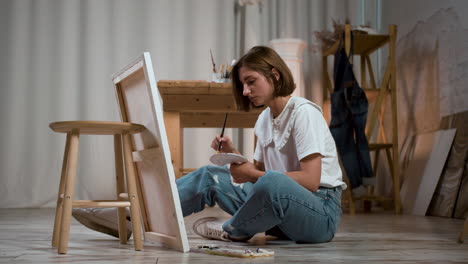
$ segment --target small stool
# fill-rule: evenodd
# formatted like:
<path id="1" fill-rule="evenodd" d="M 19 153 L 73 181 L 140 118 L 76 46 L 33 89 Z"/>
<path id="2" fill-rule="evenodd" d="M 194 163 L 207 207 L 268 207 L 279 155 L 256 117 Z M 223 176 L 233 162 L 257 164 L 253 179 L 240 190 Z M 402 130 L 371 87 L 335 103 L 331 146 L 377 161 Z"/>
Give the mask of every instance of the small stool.
<path id="1" fill-rule="evenodd" d="M 118 216 L 119 238 L 121 244 L 127 244 L 126 213 L 125 207 L 130 207 L 131 218 L 135 250 L 140 251 L 143 247 L 141 228 L 139 197 L 137 190 L 131 146 L 131 134 L 142 132 L 146 128 L 138 124 L 119 122 L 90 121 L 66 121 L 51 123 L 49 126 L 54 132 L 67 133 L 66 143 L 64 155 L 57 201 L 52 243 L 53 248 L 58 246 L 58 254 L 67 254 L 71 218 L 72 214 L 72 208 L 105 207 L 118 207 Z M 77 166 L 79 140 L 80 134 L 95 135 L 114 135 L 114 142 L 115 160 L 117 184 L 117 200 L 73 200 L 74 188 Z M 124 175 L 126 175 L 126 179 L 128 194 L 125 191 L 125 184 Z M 125 160 L 126 174 L 123 170 L 124 166 L 123 161 Z M 122 137 L 123 139 L 123 150 L 122 147 Z"/>

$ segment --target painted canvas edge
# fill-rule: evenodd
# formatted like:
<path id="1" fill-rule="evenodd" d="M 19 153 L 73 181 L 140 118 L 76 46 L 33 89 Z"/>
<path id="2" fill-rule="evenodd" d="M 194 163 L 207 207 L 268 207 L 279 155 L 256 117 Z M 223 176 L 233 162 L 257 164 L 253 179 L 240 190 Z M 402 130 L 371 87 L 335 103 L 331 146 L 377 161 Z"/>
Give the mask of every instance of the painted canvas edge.
<path id="1" fill-rule="evenodd" d="M 436 187 L 441 175 L 453 142 L 454 136 L 455 138 L 456 129 L 449 129 L 447 130 L 437 130 L 438 134 L 437 141 L 434 145 L 430 154 L 428 160 L 426 167 L 424 170 L 423 179 L 427 175 L 434 175 L 433 181 L 427 181 L 421 182 L 420 186 L 416 195 L 416 199 L 412 214 L 416 215 L 420 215 L 425 216 L 428 209 L 430 202 L 435 191 Z M 430 193 L 430 197 L 425 198 L 423 194 L 422 189 L 429 193 Z M 433 153 L 437 150 L 437 153 Z"/>
<path id="2" fill-rule="evenodd" d="M 176 180 L 172 163 L 169 145 L 162 111 L 157 111 L 163 109 L 162 98 L 159 93 L 153 69 L 150 53 L 148 52 L 143 52 L 144 64 L 144 70 L 146 79 L 148 83 L 147 87 L 151 90 L 150 93 L 152 95 L 153 111 L 156 119 L 159 123 L 161 139 L 161 146 L 165 154 L 165 162 L 168 169 L 169 183 L 170 183 L 171 193 L 176 194 L 171 196 L 173 199 L 173 203 L 175 206 L 177 225 L 180 237 L 180 250 L 187 253 L 190 249 L 189 245 L 182 212 L 180 205 L 180 199 L 178 195 L 178 190 L 176 184 Z"/>

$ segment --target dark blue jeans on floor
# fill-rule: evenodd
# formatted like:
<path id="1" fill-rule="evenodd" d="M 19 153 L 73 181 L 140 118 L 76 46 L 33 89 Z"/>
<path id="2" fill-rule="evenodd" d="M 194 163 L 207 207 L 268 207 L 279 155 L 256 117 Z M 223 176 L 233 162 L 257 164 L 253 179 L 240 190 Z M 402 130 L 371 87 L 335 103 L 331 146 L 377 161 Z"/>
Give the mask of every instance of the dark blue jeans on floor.
<path id="1" fill-rule="evenodd" d="M 370 158 L 368 142 L 365 135 L 365 130 L 368 108 L 368 102 L 364 92 L 356 81 L 349 59 L 343 47 L 335 54 L 334 71 L 334 80 L 335 86 L 334 91 L 331 96 L 331 116 L 330 129 L 338 149 L 344 169 L 350 181 L 352 187 L 355 188 L 362 185 L 362 177 L 372 177 L 372 170 Z"/>

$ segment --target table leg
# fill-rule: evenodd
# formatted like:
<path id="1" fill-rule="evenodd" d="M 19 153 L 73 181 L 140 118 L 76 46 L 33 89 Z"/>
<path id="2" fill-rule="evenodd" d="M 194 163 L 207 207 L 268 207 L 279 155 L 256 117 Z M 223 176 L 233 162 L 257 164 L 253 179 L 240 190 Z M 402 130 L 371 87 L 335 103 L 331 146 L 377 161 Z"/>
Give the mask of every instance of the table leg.
<path id="1" fill-rule="evenodd" d="M 180 113 L 176 112 L 164 112 L 164 120 L 168 139 L 171 156 L 171 160 L 173 165 L 176 178 L 180 178 L 182 176 L 183 162 L 183 132 L 180 117 Z"/>

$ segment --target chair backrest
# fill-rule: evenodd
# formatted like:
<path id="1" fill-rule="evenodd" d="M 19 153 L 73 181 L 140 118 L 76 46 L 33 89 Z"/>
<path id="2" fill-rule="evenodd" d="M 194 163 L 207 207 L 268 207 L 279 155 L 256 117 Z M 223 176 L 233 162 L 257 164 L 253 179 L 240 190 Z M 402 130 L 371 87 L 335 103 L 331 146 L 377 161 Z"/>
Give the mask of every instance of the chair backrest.
<path id="1" fill-rule="evenodd" d="M 141 204 L 145 233 L 145 240 L 162 243 L 169 247 L 184 252 L 190 251 L 179 199 L 166 131 L 163 116 L 162 100 L 158 90 L 153 70 L 150 54 L 146 52 L 112 77 L 115 89 L 122 121 L 142 124 L 147 128 L 144 132 L 132 135 L 133 151 L 133 159 L 136 164 L 138 184 L 140 189 L 142 205 Z"/>

